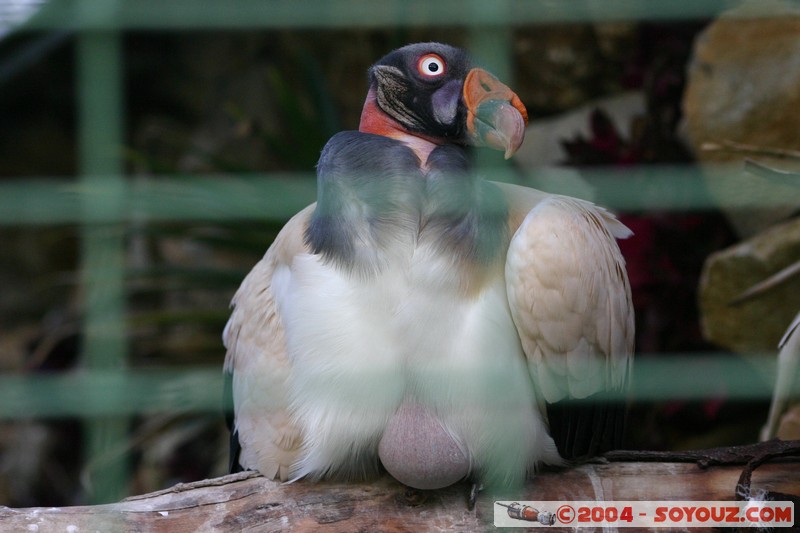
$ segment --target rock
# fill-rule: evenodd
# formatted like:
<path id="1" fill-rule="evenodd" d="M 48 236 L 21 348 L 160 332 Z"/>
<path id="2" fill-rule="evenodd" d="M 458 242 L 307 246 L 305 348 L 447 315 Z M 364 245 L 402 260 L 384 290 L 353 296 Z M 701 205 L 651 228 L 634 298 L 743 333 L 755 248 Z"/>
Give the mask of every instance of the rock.
<path id="1" fill-rule="evenodd" d="M 621 88 L 620 75 L 624 65 L 637 49 L 639 36 L 638 25 L 631 23 L 608 23 L 595 25 L 587 24 L 566 24 L 540 25 L 533 29 L 517 32 L 514 41 L 514 61 L 517 79 L 513 83 L 514 89 L 528 108 L 529 116 L 535 116 L 566 111 L 598 97 L 619 92 Z"/>
<path id="2" fill-rule="evenodd" d="M 796 111 L 800 105 L 800 5 L 772 0 L 757 0 L 745 3 L 714 21 L 696 40 L 683 101 L 686 134 L 698 160 L 707 163 L 734 163 L 732 168 L 707 172 L 707 186 L 741 236 L 747 237 L 790 215 L 800 204 L 800 188 L 775 183 L 742 170 L 741 163 L 745 158 L 753 158 L 767 165 L 787 168 L 785 160 L 776 165 L 776 159 L 736 149 L 707 150 L 703 147 L 710 143 L 718 145 L 728 141 L 757 147 L 800 150 L 800 139 Z"/>
<path id="3" fill-rule="evenodd" d="M 730 302 L 747 289 L 796 262 L 800 257 L 800 219 L 793 219 L 729 248 L 713 254 L 706 260 L 700 282 L 701 323 L 705 337 L 716 344 L 738 352 L 776 352 L 778 343 L 786 329 L 800 309 L 800 276 L 796 276 L 758 296 L 733 306 Z"/>

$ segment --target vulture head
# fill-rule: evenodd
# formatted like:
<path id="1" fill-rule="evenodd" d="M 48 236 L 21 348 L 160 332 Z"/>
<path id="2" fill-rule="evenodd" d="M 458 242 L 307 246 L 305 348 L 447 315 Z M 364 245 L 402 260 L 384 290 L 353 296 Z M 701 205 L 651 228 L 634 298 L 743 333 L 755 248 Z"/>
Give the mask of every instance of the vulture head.
<path id="1" fill-rule="evenodd" d="M 526 109 L 517 95 L 488 71 L 475 66 L 469 55 L 461 49 L 438 43 L 419 43 L 406 46 L 389 53 L 369 69 L 370 90 L 362 113 L 360 130 L 392 137 L 410 134 L 436 144 L 450 143 L 489 147 L 504 152 L 506 158 L 510 158 L 522 143 L 528 118 Z"/>

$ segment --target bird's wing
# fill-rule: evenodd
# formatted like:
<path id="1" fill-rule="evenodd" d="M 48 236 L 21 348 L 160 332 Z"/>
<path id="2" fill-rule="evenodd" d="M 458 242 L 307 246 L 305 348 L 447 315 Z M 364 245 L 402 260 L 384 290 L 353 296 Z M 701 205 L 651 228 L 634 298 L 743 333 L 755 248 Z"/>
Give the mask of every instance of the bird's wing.
<path id="1" fill-rule="evenodd" d="M 615 239 L 628 237 L 632 233 L 610 213 L 587 202 L 572 198 L 539 193 L 533 206 L 519 224 L 509 246 L 505 270 L 509 304 L 537 391 L 546 404 L 551 433 L 562 456 L 567 459 L 590 456 L 620 445 L 625 406 L 620 394 L 626 390 L 632 363 L 634 327 L 630 288 L 621 254 Z M 514 207 L 512 203 L 512 232 L 514 223 Z"/>
<path id="2" fill-rule="evenodd" d="M 258 470 L 267 478 L 286 480 L 301 443 L 301 434 L 292 423 L 288 411 L 288 379 L 290 364 L 286 351 L 285 334 L 279 310 L 281 275 L 287 272 L 295 255 L 305 252 L 303 232 L 314 209 L 314 204 L 295 215 L 283 228 L 262 259 L 245 278 L 232 301 L 233 311 L 223 333 L 223 341 L 227 350 L 224 367 L 233 399 L 235 421 L 232 430 L 231 449 L 232 471 L 238 467 Z"/>

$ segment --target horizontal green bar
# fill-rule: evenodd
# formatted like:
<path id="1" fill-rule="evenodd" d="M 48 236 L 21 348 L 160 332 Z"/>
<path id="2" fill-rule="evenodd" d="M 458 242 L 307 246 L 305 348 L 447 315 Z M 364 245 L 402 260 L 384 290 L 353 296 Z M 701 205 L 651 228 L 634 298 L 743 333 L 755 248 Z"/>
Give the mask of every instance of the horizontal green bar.
<path id="1" fill-rule="evenodd" d="M 171 369 L 167 370 L 93 371 L 88 370 L 59 374 L 29 376 L 21 375 L 0 375 L 0 420 L 49 417 L 88 417 L 114 415 L 132 415 L 142 413 L 177 412 L 222 412 L 223 402 L 223 376 L 221 364 L 219 368 Z"/>
<path id="2" fill-rule="evenodd" d="M 83 417 L 164 412 L 221 412 L 223 404 L 223 378 L 221 366 L 201 368 L 116 371 L 84 371 L 59 374 L 31 376 L 0 374 L 0 420 L 45 417 Z M 676 354 L 674 355 L 638 356 L 634 365 L 634 378 L 629 396 L 636 401 L 660 401 L 672 399 L 698 400 L 719 397 L 731 400 L 766 400 L 771 397 L 776 363 L 775 355 L 749 356 L 706 354 Z"/>
<path id="3" fill-rule="evenodd" d="M 0 182 L 0 225 L 35 224 L 58 224 L 88 222 L 107 222 L 141 220 L 230 220 L 241 219 L 286 220 L 316 199 L 316 180 L 311 174 L 292 177 L 229 176 L 158 179 L 130 179 L 121 186 L 104 188 L 101 180 L 95 180 L 101 185 L 89 188 L 76 181 L 61 179 L 17 179 Z M 92 206 L 97 206 L 97 212 L 92 211 Z M 123 195 L 121 202 L 117 195 Z"/>
<path id="4" fill-rule="evenodd" d="M 26 29 L 161 29 L 316 28 L 425 26 L 462 26 L 521 25 L 612 20 L 691 19 L 712 18 L 723 10 L 740 4 L 737 0 L 480 0 L 473 1 L 453 0 L 202 0 L 49 0 L 40 13 L 26 25 Z M 765 6 L 753 13 L 769 14 L 769 6 Z M 486 9 L 486 2 L 490 2 L 492 9 Z"/>
<path id="5" fill-rule="evenodd" d="M 777 351 L 775 354 L 747 355 L 685 353 L 675 354 L 642 355 L 635 357 L 631 396 L 635 401 L 662 401 L 675 399 L 694 400 L 721 398 L 728 400 L 768 400 L 772 396 L 777 365 Z"/>
<path id="6" fill-rule="evenodd" d="M 103 180 L 95 180 L 96 186 L 88 187 L 74 180 L 37 178 L 15 179 L 0 182 L 0 225 L 59 224 L 93 222 L 196 220 L 234 220 L 253 219 L 283 222 L 316 199 L 316 182 L 313 173 L 258 175 L 229 175 L 194 177 L 129 178 L 121 184 L 108 179 L 109 187 L 103 187 Z M 691 165 L 678 166 L 640 166 L 621 169 L 613 168 L 570 169 L 560 168 L 539 169 L 523 175 L 510 168 L 487 168 L 480 171 L 482 176 L 500 181 L 515 182 L 556 193 L 585 196 L 608 208 L 620 211 L 679 210 L 701 210 L 721 207 L 720 200 L 708 194 L 702 167 Z M 742 187 L 741 179 L 731 181 L 724 207 L 752 208 L 796 206 L 800 200 L 800 182 L 794 195 L 790 186 L 776 183 L 778 193 L 770 193 L 771 184 L 753 176 L 759 194 L 754 194 L 753 187 Z M 733 179 L 742 174 L 742 167 L 724 167 L 713 170 L 724 179 L 726 171 Z M 589 187 L 574 189 L 575 176 L 580 177 Z M 595 194 L 585 194 L 591 188 Z"/>

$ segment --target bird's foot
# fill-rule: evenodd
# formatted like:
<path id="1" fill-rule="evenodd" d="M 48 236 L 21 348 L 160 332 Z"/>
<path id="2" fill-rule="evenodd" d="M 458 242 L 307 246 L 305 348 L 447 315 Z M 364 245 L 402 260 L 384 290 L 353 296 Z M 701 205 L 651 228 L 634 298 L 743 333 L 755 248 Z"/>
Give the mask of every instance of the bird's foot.
<path id="1" fill-rule="evenodd" d="M 471 486 L 468 496 L 467 506 L 470 511 L 474 510 L 479 493 L 483 490 L 483 485 L 479 483 L 475 482 Z"/>
<path id="2" fill-rule="evenodd" d="M 429 491 L 426 491 L 408 487 L 403 493 L 402 497 L 405 504 L 409 506 L 415 507 L 424 504 L 427 499 Z"/>
<path id="3" fill-rule="evenodd" d="M 610 463 L 609 459 L 604 456 L 595 456 L 582 461 L 583 464 L 594 464 L 605 465 Z"/>

